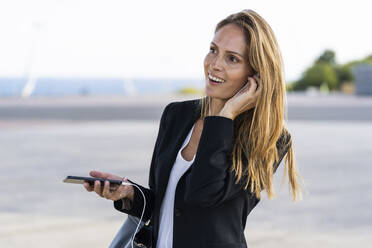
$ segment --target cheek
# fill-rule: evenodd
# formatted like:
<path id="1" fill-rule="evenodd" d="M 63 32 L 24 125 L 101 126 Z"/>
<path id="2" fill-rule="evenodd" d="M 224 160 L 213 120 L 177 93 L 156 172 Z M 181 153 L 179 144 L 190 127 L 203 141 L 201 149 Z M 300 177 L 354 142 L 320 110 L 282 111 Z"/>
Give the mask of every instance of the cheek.
<path id="1" fill-rule="evenodd" d="M 248 77 L 249 75 L 247 71 L 240 68 L 238 68 L 230 70 L 228 74 L 228 78 L 233 85 L 237 87 L 241 87 L 248 81 Z"/>
<path id="2" fill-rule="evenodd" d="M 249 80 L 244 80 L 246 81 L 240 81 L 240 82 L 236 84 L 236 90 L 240 90 L 247 82 Z"/>
<path id="3" fill-rule="evenodd" d="M 204 68 L 207 69 L 208 65 L 209 67 L 210 61 L 209 63 L 210 59 L 208 55 L 206 55 L 204 59 Z"/>
<path id="4" fill-rule="evenodd" d="M 246 83 L 246 81 L 240 81 L 238 82 L 237 82 L 231 86 L 231 90 L 230 94 L 233 95 L 241 89 Z"/>
<path id="5" fill-rule="evenodd" d="M 238 69 L 231 69 L 227 75 L 230 82 L 230 89 L 231 89 L 229 93 L 233 95 L 234 94 L 238 91 L 248 82 L 248 78 L 249 74 L 248 74 L 247 70 L 243 70 L 240 68 L 236 68 Z"/>

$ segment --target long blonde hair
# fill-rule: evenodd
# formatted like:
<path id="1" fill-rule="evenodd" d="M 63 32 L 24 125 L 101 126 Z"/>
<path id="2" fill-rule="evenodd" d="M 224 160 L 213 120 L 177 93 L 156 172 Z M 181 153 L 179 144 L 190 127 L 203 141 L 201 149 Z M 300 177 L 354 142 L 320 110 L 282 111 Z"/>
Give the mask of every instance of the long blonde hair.
<path id="1" fill-rule="evenodd" d="M 290 147 L 285 156 L 284 176 L 288 174 L 294 202 L 299 197 L 300 191 L 300 186 L 296 178 L 299 174 L 296 171 L 292 141 L 289 133 L 285 127 L 285 123 L 284 118 L 287 118 L 287 112 L 284 105 L 286 97 L 283 64 L 280 50 L 272 29 L 264 19 L 252 10 L 243 10 L 243 11 L 233 14 L 224 19 L 217 24 L 215 31 L 216 32 L 222 27 L 228 24 L 234 24 L 242 28 L 247 42 L 248 62 L 254 71 L 259 73 L 261 92 L 257 100 L 256 107 L 241 114 L 234 119 L 234 129 L 235 136 L 232 154 L 232 170 L 236 176 L 236 183 L 239 183 L 245 177 L 244 189 L 249 188 L 251 192 L 255 194 L 258 199 L 261 195 L 261 191 L 265 189 L 270 200 L 275 196 L 273 184 L 273 175 L 275 170 L 273 165 L 277 164 L 279 157 L 276 145 L 281 135 L 284 135 L 284 140 L 289 140 Z M 211 100 L 209 96 L 202 98 L 201 107 L 201 117 L 203 118 L 208 115 Z"/>

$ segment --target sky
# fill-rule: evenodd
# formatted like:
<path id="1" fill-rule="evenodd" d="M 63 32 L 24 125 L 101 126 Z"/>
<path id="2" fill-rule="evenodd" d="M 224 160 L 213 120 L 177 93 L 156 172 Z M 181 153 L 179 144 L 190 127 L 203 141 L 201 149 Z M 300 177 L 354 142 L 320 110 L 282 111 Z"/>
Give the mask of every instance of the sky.
<path id="1" fill-rule="evenodd" d="M 203 61 L 213 37 L 215 25 L 226 16 L 244 9 L 252 9 L 264 18 L 272 28 L 276 36 L 282 53 L 286 80 L 290 81 L 298 79 L 306 68 L 326 49 L 335 50 L 337 62 L 343 63 L 356 59 L 360 59 L 372 53 L 371 11 L 372 5 L 371 1 L 356 0 L 322 1 L 318 0 L 306 1 L 283 0 L 279 1 L 256 0 L 244 1 L 193 0 L 181 1 L 152 0 L 146 1 L 130 0 L 0 0 L 0 77 L 10 76 L 57 77 L 111 77 L 134 78 L 189 78 L 198 79 L 203 77 Z"/>

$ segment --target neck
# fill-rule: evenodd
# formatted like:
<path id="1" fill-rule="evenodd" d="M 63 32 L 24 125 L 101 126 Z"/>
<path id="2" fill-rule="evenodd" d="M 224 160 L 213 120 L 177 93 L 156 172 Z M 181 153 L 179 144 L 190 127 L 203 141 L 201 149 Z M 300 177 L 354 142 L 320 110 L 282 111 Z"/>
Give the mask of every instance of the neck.
<path id="1" fill-rule="evenodd" d="M 215 98 L 211 98 L 211 100 L 209 112 L 208 116 L 213 116 L 218 115 L 224 106 L 227 100 Z"/>

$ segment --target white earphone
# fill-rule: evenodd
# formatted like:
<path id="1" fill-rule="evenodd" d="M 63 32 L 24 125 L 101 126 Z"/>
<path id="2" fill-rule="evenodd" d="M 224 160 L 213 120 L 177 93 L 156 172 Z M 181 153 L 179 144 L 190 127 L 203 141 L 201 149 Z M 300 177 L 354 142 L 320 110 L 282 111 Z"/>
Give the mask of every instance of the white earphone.
<path id="1" fill-rule="evenodd" d="M 133 235 L 131 240 L 131 244 L 132 248 L 134 248 L 134 238 L 136 234 L 138 231 L 140 225 L 143 218 L 146 206 L 146 199 L 144 194 L 142 190 L 137 185 L 127 182 L 122 181 L 122 185 L 126 185 L 127 186 L 129 185 L 137 187 L 141 193 L 144 200 L 144 205 L 140 219 L 138 223 L 135 231 Z"/>

